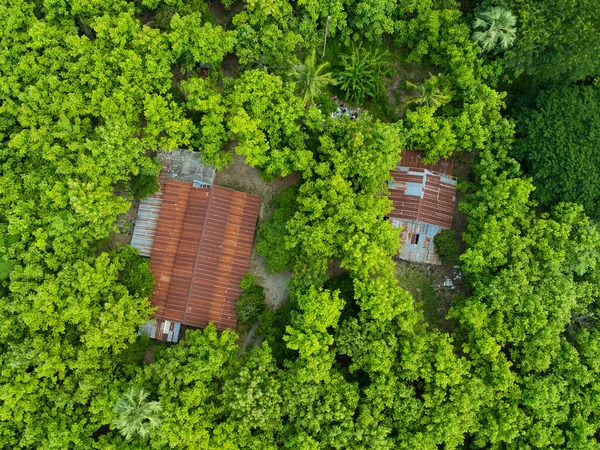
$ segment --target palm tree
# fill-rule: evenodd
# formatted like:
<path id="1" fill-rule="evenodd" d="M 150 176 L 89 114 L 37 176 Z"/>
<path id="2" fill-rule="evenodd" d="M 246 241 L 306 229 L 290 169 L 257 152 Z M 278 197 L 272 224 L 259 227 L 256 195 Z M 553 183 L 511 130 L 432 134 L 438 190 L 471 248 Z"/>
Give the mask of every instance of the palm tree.
<path id="1" fill-rule="evenodd" d="M 431 76 L 422 83 L 416 84 L 406 81 L 407 87 L 417 92 L 416 95 L 408 96 L 405 101 L 406 105 L 413 103 L 430 107 L 437 108 L 451 99 L 449 95 L 442 94 L 440 88 L 440 83 L 443 79 L 443 75 L 429 75 Z"/>
<path id="2" fill-rule="evenodd" d="M 496 6 L 485 10 L 479 13 L 473 23 L 473 28 L 477 30 L 473 34 L 473 39 L 481 46 L 484 51 L 491 51 L 497 48 L 504 50 L 513 45 L 516 34 L 516 18 L 510 10 L 500 6 Z"/>
<path id="3" fill-rule="evenodd" d="M 115 421 L 115 425 L 127 440 L 137 435 L 142 438 L 146 438 L 150 433 L 151 429 L 159 428 L 160 424 L 160 414 L 163 410 L 158 401 L 148 401 L 149 394 L 142 388 L 137 388 L 133 387 L 120 397 L 115 405 L 113 410 L 117 417 Z"/>
<path id="4" fill-rule="evenodd" d="M 331 72 L 325 72 L 329 65 L 328 61 L 318 66 L 317 67 L 316 50 L 313 50 L 312 54 L 307 57 L 303 63 L 293 65 L 290 75 L 296 82 L 297 93 L 303 98 L 304 103 L 308 106 L 313 104 L 315 98 L 321 94 L 327 85 L 333 85 L 337 84 Z"/>

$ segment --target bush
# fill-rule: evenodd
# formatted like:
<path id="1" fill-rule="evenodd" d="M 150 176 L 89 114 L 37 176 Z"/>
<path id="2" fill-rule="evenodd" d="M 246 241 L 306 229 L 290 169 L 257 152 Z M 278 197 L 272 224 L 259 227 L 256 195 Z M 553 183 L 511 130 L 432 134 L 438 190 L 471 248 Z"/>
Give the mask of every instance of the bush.
<path id="1" fill-rule="evenodd" d="M 131 295 L 136 295 L 141 298 L 148 298 L 153 295 L 154 281 L 154 277 L 151 271 L 149 259 L 140 256 L 137 250 L 130 246 L 127 246 L 117 250 L 122 264 L 122 281 Z"/>
<path id="2" fill-rule="evenodd" d="M 276 273 L 285 270 L 289 270 L 293 267 L 295 260 L 295 254 L 285 248 L 285 241 L 288 234 L 286 226 L 288 222 L 294 215 L 297 209 L 297 205 L 296 198 L 298 190 L 297 186 L 292 186 L 281 192 L 277 200 L 276 208 L 270 219 L 259 228 L 258 233 L 258 241 L 256 247 L 257 252 L 266 258 L 265 269 L 269 272 Z"/>
<path id="3" fill-rule="evenodd" d="M 329 94 L 322 94 L 316 98 L 316 104 L 321 112 L 324 116 L 328 117 L 337 110 L 338 106 L 332 99 Z"/>
<path id="4" fill-rule="evenodd" d="M 387 59 L 388 51 L 376 49 L 372 50 L 363 48 L 362 43 L 357 46 L 352 47 L 350 52 L 341 56 L 342 64 L 342 70 L 337 73 L 335 77 L 345 95 L 345 99 L 350 102 L 355 104 L 359 104 L 368 98 L 376 99 L 381 97 L 384 91 L 384 80 L 392 74 Z"/>
<path id="5" fill-rule="evenodd" d="M 152 195 L 159 189 L 158 177 L 162 166 L 156 161 L 152 161 L 151 164 L 141 166 L 139 174 L 133 179 L 131 186 L 131 192 L 136 198 L 143 199 Z"/>
<path id="6" fill-rule="evenodd" d="M 257 319 L 260 314 L 264 311 L 265 307 L 264 288 L 256 284 L 254 277 L 248 273 L 240 283 L 243 292 L 237 301 L 237 309 L 236 307 L 238 321 L 243 324 L 253 322 Z"/>
<path id="7" fill-rule="evenodd" d="M 434 239 L 435 246 L 442 262 L 454 266 L 459 264 L 459 249 L 456 237 L 453 231 L 446 229 L 437 234 Z"/>

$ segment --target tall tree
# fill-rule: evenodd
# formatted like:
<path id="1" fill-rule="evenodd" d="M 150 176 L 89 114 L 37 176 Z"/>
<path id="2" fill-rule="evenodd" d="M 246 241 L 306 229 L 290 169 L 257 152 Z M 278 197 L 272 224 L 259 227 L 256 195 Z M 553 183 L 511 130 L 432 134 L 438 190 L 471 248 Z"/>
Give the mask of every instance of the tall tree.
<path id="1" fill-rule="evenodd" d="M 600 60 L 597 56 L 600 52 L 600 10 L 595 0 L 548 0 L 541 2 L 537 0 L 508 0 L 504 3 L 519 19 L 519 35 L 515 45 L 506 54 L 506 63 L 517 72 L 524 72 L 541 81 L 575 81 L 600 75 Z"/>
<path id="2" fill-rule="evenodd" d="M 589 215 L 600 218 L 600 154 L 598 150 L 600 143 L 600 86 L 564 86 L 542 91 L 537 98 L 535 109 L 524 109 L 517 117 L 519 136 L 515 148 L 515 155 L 523 161 L 525 168 L 532 176 L 536 187 L 535 198 L 545 205 L 550 205 L 563 201 L 582 203 Z"/>

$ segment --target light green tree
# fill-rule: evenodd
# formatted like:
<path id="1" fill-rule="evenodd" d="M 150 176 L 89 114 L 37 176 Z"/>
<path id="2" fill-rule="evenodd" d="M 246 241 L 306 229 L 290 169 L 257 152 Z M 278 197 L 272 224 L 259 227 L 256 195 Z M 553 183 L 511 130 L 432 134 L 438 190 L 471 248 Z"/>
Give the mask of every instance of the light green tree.
<path id="1" fill-rule="evenodd" d="M 149 393 L 142 388 L 132 387 L 119 398 L 114 407 L 113 411 L 116 415 L 115 424 L 117 428 L 126 439 L 130 439 L 137 436 L 145 440 L 153 430 L 159 428 L 161 423 L 160 415 L 162 411 L 160 403 L 156 401 L 148 401 Z"/>

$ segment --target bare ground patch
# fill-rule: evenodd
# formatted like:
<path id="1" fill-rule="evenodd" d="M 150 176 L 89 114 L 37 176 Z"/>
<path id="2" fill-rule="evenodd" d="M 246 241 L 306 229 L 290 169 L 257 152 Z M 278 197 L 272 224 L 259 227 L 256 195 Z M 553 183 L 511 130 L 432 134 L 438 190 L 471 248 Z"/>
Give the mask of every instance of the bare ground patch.
<path id="1" fill-rule="evenodd" d="M 456 325 L 445 318 L 452 304 L 452 300 L 455 295 L 465 295 L 465 287 L 462 281 L 462 275 L 459 269 L 444 264 L 440 265 L 434 265 L 413 263 L 402 260 L 398 260 L 395 274 L 399 285 L 411 294 L 416 308 L 422 312 L 426 323 L 432 327 L 450 333 Z"/>

